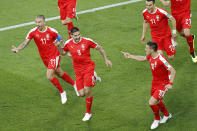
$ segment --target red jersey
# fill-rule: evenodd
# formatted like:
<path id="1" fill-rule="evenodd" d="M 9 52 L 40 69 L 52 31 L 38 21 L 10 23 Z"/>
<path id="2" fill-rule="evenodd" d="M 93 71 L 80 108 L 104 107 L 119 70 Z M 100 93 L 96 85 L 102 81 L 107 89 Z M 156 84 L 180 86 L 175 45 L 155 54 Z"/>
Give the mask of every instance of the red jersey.
<path id="1" fill-rule="evenodd" d="M 191 4 L 191 0 L 171 0 L 171 11 L 172 15 L 179 15 L 183 13 L 188 13 L 189 12 L 190 14 L 191 10 L 190 8 Z"/>
<path id="2" fill-rule="evenodd" d="M 28 34 L 26 38 L 27 39 L 31 40 L 33 38 L 38 48 L 39 52 L 40 55 L 42 59 L 47 59 L 51 57 L 59 56 L 60 55 L 59 52 L 53 42 L 55 41 L 58 35 L 58 33 L 55 29 L 48 27 L 46 27 L 46 30 L 42 32 L 36 27 L 32 29 L 31 29 Z"/>
<path id="3" fill-rule="evenodd" d="M 152 81 L 163 82 L 169 82 L 168 71 L 170 67 L 171 69 L 171 66 L 166 59 L 162 54 L 160 54 L 155 58 L 154 58 L 151 56 L 150 55 L 146 56 L 146 58 L 150 63 L 150 65 L 153 77 Z"/>
<path id="4" fill-rule="evenodd" d="M 99 45 L 92 40 L 91 39 L 82 37 L 80 41 L 81 42 L 76 43 L 72 40 L 74 39 L 68 39 L 70 40 L 66 41 L 63 49 L 65 51 L 70 51 L 71 55 L 72 55 L 73 65 L 75 69 L 78 69 L 87 68 L 87 66 L 91 66 L 93 64 L 94 66 L 94 62 L 91 60 L 90 53 L 90 48 L 95 48 Z"/>
<path id="5" fill-rule="evenodd" d="M 72 3 L 70 2 L 76 3 L 76 0 L 58 0 L 58 3 L 62 3 L 60 2 L 65 3 Z"/>
<path id="6" fill-rule="evenodd" d="M 163 9 L 159 8 L 156 7 L 156 11 L 153 13 L 149 13 L 149 12 L 146 8 L 143 12 L 143 14 L 144 20 L 148 22 L 151 30 L 151 36 L 154 37 L 168 36 L 171 35 L 171 31 L 169 26 L 168 23 L 168 19 L 172 17 L 172 16 L 168 14 L 168 12 Z"/>

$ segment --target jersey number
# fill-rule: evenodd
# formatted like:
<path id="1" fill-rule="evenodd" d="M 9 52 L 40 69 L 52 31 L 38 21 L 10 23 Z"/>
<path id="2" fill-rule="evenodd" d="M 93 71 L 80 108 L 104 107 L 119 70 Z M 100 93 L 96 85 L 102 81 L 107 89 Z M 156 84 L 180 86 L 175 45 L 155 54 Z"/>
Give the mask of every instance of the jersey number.
<path id="1" fill-rule="evenodd" d="M 80 56 L 81 55 L 81 51 L 79 50 L 77 50 L 78 55 Z"/>
<path id="2" fill-rule="evenodd" d="M 41 39 L 42 43 L 42 44 L 46 44 L 46 39 L 44 38 Z"/>
<path id="3" fill-rule="evenodd" d="M 156 24 L 156 23 L 155 19 L 152 19 L 150 20 L 152 24 Z"/>

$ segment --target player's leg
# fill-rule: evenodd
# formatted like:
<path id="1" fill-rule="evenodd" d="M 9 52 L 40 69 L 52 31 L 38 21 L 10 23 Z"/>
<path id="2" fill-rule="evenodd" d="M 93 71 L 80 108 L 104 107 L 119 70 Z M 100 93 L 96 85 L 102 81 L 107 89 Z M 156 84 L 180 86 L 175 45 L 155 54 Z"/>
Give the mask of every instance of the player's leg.
<path id="1" fill-rule="evenodd" d="M 74 2 L 66 3 L 65 3 L 66 5 L 62 7 L 64 8 L 60 8 L 60 13 L 61 21 L 63 25 L 67 25 L 68 32 L 69 34 L 69 38 L 71 38 L 70 34 L 70 30 L 74 27 L 72 20 L 74 17 L 75 19 L 76 14 L 76 1 L 72 1 Z"/>
<path id="2" fill-rule="evenodd" d="M 159 109 L 158 104 L 157 106 L 158 101 L 152 96 L 151 97 L 149 100 L 149 105 L 152 110 L 155 117 L 155 118 L 151 126 L 151 129 L 156 129 L 159 125 L 160 120 Z"/>
<path id="3" fill-rule="evenodd" d="M 60 57 L 61 56 L 56 56 L 54 57 L 53 57 L 47 60 L 48 61 L 43 63 L 45 63 L 46 66 L 47 64 L 47 79 L 51 81 L 55 87 L 59 90 L 61 97 L 62 104 L 65 104 L 67 100 L 66 93 L 67 92 L 63 90 L 61 85 L 60 84 L 58 80 L 55 76 L 55 70 L 59 67 Z"/>
<path id="4" fill-rule="evenodd" d="M 161 118 L 160 123 L 166 123 L 168 119 L 169 120 L 172 116 L 171 113 L 169 113 L 164 104 L 161 99 L 160 102 L 159 101 L 158 106 L 160 110 L 164 115 L 162 119 Z"/>
<path id="5" fill-rule="evenodd" d="M 93 100 L 92 92 L 91 91 L 91 87 L 89 87 L 85 86 L 84 88 L 86 99 L 86 111 L 85 115 L 82 120 L 84 121 L 88 121 L 91 117 L 92 116 L 91 111 L 92 104 Z"/>
<path id="6" fill-rule="evenodd" d="M 194 42 L 195 36 L 191 34 L 190 30 L 191 29 L 187 28 L 181 31 L 181 35 L 185 37 L 189 46 L 189 51 L 192 58 L 192 61 L 195 63 L 197 63 L 197 57 L 194 50 Z"/>
<path id="7" fill-rule="evenodd" d="M 72 78 L 59 67 L 55 70 L 56 75 L 58 76 L 68 83 L 72 85 L 75 91 L 77 96 L 79 96 L 79 94 L 77 90 L 76 84 L 75 83 L 73 79 L 72 81 Z"/>
<path id="8" fill-rule="evenodd" d="M 79 94 L 80 97 L 84 97 L 85 96 L 84 83 L 83 74 L 81 72 L 77 72 L 75 75 L 77 76 L 75 76 L 76 78 L 76 84 L 77 90 Z"/>
<path id="9" fill-rule="evenodd" d="M 91 67 L 90 66 L 87 72 L 89 72 L 85 74 L 84 77 L 84 88 L 86 99 L 86 112 L 84 118 L 81 120 L 86 121 L 87 121 L 91 118 L 92 114 L 91 115 L 91 110 L 93 99 L 92 90 L 91 92 L 91 87 L 94 87 L 95 83 L 94 74 L 94 66 Z"/>
<path id="10" fill-rule="evenodd" d="M 54 86 L 59 90 L 61 97 L 62 104 L 65 104 L 67 100 L 66 93 L 62 88 L 62 86 L 60 84 L 58 80 L 54 75 L 55 74 L 55 70 L 53 69 L 47 69 L 47 79 L 51 81 Z"/>
<path id="11" fill-rule="evenodd" d="M 192 35 L 190 30 L 191 26 L 191 14 L 189 13 L 185 13 L 187 14 L 182 14 L 184 15 L 180 16 L 181 20 L 179 24 L 181 25 L 179 26 L 181 26 L 179 30 L 178 30 L 182 36 L 186 38 L 189 48 L 189 51 L 192 58 L 192 61 L 196 63 L 197 62 L 197 58 L 194 51 L 194 35 Z"/>

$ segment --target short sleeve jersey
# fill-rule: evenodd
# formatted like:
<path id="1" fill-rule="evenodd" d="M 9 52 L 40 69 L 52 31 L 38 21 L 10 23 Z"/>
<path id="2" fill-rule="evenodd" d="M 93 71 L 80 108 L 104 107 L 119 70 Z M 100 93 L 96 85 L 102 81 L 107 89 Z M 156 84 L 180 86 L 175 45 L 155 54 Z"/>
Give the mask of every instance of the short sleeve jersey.
<path id="1" fill-rule="evenodd" d="M 72 55 L 73 65 L 75 69 L 82 67 L 87 66 L 93 63 L 95 63 L 91 60 L 90 49 L 91 48 L 95 48 L 99 45 L 91 39 L 82 37 L 80 41 L 81 42 L 76 43 L 72 40 L 74 39 L 69 39 L 69 40 L 65 42 L 63 49 L 65 51 L 70 51 L 71 55 Z"/>
<path id="2" fill-rule="evenodd" d="M 161 8 L 156 8 L 156 11 L 153 13 L 149 13 L 149 12 L 146 8 L 143 12 L 143 14 L 144 20 L 148 22 L 151 30 L 151 36 L 154 37 L 159 37 L 169 35 L 167 36 L 171 35 L 170 27 L 169 27 L 168 23 L 168 19 L 172 17 L 167 11 Z"/>
<path id="3" fill-rule="evenodd" d="M 189 12 L 190 14 L 191 10 L 190 8 L 191 6 L 191 0 L 171 0 L 171 11 L 172 15 L 179 15 L 183 13 L 188 13 Z"/>
<path id="4" fill-rule="evenodd" d="M 150 62 L 151 72 L 152 70 L 153 79 L 151 80 L 156 81 L 160 81 L 160 82 L 164 81 L 167 82 L 165 81 L 169 82 L 168 72 L 171 67 L 171 66 L 168 62 L 166 58 L 161 54 L 160 54 L 155 58 L 154 58 L 151 56 L 150 55 L 146 56 L 146 59 Z"/>
<path id="5" fill-rule="evenodd" d="M 36 27 L 32 29 L 31 29 L 27 35 L 26 39 L 30 39 L 28 40 L 34 39 L 35 42 L 38 48 L 39 52 L 40 55 L 42 59 L 46 59 L 60 55 L 59 52 L 53 42 L 55 41 L 58 35 L 58 33 L 55 29 L 48 27 L 46 27 L 46 30 L 42 32 L 41 33 L 37 27 Z"/>

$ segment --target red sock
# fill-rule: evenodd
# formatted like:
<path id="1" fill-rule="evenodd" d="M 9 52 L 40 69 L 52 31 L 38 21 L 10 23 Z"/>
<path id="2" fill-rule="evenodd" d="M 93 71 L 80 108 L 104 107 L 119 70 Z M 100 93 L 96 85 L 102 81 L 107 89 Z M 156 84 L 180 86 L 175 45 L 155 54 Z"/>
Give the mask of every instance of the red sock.
<path id="1" fill-rule="evenodd" d="M 191 34 L 189 37 L 186 37 L 187 42 L 190 48 L 190 53 L 193 53 L 194 51 L 193 42 L 193 38 Z"/>
<path id="2" fill-rule="evenodd" d="M 87 108 L 86 113 L 92 114 L 91 113 L 91 109 L 93 98 L 93 96 L 89 97 L 90 98 L 86 97 L 86 106 Z"/>
<path id="3" fill-rule="evenodd" d="M 159 109 L 158 105 L 156 104 L 154 105 L 150 105 L 151 108 L 155 116 L 155 120 L 160 120 Z"/>
<path id="4" fill-rule="evenodd" d="M 64 74 L 61 78 L 68 83 L 72 85 L 74 85 L 75 81 L 74 83 L 74 79 L 73 81 L 72 79 L 68 74 L 64 72 Z"/>
<path id="5" fill-rule="evenodd" d="M 74 27 L 72 22 L 68 23 L 67 22 L 67 27 L 69 35 L 69 40 L 71 37 L 70 32 L 73 27 Z"/>
<path id="6" fill-rule="evenodd" d="M 157 104 L 161 112 L 166 116 L 170 115 L 169 114 L 169 113 L 164 104 L 161 100 L 160 103 Z"/>
<path id="7" fill-rule="evenodd" d="M 53 84 L 59 91 L 61 93 L 63 93 L 63 90 L 57 78 L 54 77 L 52 80 L 50 80 Z"/>

